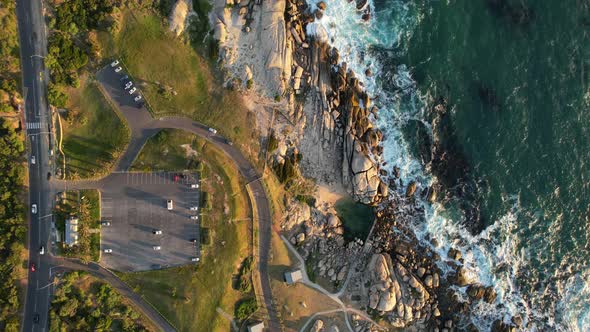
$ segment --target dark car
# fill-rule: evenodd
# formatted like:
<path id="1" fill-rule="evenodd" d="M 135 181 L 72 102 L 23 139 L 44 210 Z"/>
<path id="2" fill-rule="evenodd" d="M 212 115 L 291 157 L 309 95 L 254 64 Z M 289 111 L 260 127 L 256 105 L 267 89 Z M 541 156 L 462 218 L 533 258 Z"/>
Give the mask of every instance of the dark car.
<path id="1" fill-rule="evenodd" d="M 39 314 L 35 314 L 34 317 L 33 321 L 35 324 L 39 323 L 40 318 Z"/>
<path id="2" fill-rule="evenodd" d="M 197 243 L 197 239 L 193 238 L 189 240 L 191 243 L 196 244 Z"/>
<path id="3" fill-rule="evenodd" d="M 50 180 L 51 178 L 51 172 L 48 172 L 47 175 L 47 180 Z"/>

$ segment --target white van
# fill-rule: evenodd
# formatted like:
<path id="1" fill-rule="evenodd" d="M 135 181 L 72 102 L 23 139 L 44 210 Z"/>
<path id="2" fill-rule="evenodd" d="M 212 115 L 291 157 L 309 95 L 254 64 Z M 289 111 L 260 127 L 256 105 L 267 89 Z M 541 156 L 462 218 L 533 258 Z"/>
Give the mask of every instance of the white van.
<path id="1" fill-rule="evenodd" d="M 171 200 L 167 200 L 167 209 L 169 210 L 173 210 L 173 201 Z"/>

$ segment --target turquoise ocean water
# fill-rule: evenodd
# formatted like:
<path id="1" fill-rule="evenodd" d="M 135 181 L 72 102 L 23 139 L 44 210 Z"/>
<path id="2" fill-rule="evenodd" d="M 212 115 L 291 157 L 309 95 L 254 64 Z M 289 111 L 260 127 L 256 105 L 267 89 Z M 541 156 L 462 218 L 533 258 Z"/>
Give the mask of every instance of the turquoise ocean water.
<path id="1" fill-rule="evenodd" d="M 338 48 L 344 61 L 356 72 L 381 109 L 376 121 L 386 135 L 384 159 L 390 165 L 400 166 L 405 181 L 416 180 L 423 188 L 436 181 L 453 185 L 437 204 L 423 203 L 427 214 L 415 221 L 414 230 L 423 239 L 435 237 L 440 244 L 436 249 L 444 259 L 451 245 L 462 249 L 466 265 L 480 282 L 494 287 L 499 295 L 495 304 L 476 304 L 466 321 L 487 329 L 495 319 L 509 320 L 512 315 L 523 316 L 527 330 L 590 331 L 590 0 L 446 0 L 440 1 L 412 0 L 369 0 L 373 13 L 370 22 L 363 22 L 353 2 L 334 0 L 327 2 L 326 14 L 313 29 L 324 29 L 330 43 Z M 442 173 L 433 167 L 428 153 L 435 142 L 448 150 L 448 157 L 461 167 Z M 447 101 L 447 113 L 443 121 L 432 107 L 441 98 Z M 371 78 L 364 75 L 365 68 L 372 68 L 374 74 Z M 444 135 L 439 131 L 441 120 L 445 125 Z"/>

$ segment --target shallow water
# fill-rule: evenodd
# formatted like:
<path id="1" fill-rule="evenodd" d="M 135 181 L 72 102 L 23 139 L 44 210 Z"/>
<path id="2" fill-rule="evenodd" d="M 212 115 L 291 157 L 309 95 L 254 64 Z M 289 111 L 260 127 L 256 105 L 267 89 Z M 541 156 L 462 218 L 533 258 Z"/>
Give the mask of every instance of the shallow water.
<path id="1" fill-rule="evenodd" d="M 436 249 L 444 257 L 451 244 L 462 249 L 467 266 L 475 270 L 480 282 L 494 286 L 499 295 L 496 304 L 475 306 L 470 321 L 486 329 L 495 318 L 508 320 L 511 315 L 520 314 L 530 330 L 562 330 L 585 331 L 590 328 L 590 254 L 589 250 L 590 176 L 590 91 L 588 87 L 590 64 L 590 3 L 582 0 L 553 1 L 463 0 L 428 1 L 380 0 L 369 1 L 373 10 L 371 23 L 364 23 L 353 6 L 346 1 L 327 1 L 326 14 L 319 23 L 328 33 L 329 41 L 340 50 L 342 58 L 359 76 L 380 107 L 378 123 L 386 135 L 384 158 L 389 164 L 399 166 L 406 182 L 414 178 L 423 188 L 436 179 L 421 153 L 425 143 L 438 137 L 432 126 L 436 117 L 431 110 L 433 101 L 442 95 L 448 102 L 454 149 L 469 167 L 462 181 L 470 181 L 474 194 L 467 203 L 478 205 L 482 232 L 475 234 L 466 230 L 465 202 L 457 198 L 426 207 L 426 221 L 416 221 L 415 230 L 423 238 L 435 236 L 441 245 Z M 373 68 L 374 77 L 365 77 L 364 72 L 367 67 Z"/>

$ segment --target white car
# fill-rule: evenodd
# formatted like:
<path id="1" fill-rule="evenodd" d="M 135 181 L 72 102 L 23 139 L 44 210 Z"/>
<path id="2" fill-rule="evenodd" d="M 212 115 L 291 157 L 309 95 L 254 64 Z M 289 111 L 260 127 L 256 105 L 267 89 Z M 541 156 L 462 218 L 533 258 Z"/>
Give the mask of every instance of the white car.
<path id="1" fill-rule="evenodd" d="M 134 92 L 138 90 L 134 87 L 130 89 L 129 92 L 130 95 L 134 93 Z"/>
<path id="2" fill-rule="evenodd" d="M 137 96 L 133 99 L 137 102 L 139 102 L 142 98 L 142 96 L 140 95 Z"/>
<path id="3" fill-rule="evenodd" d="M 117 73 L 121 71 L 122 69 L 122 67 L 118 66 L 120 67 L 117 67 L 114 71 Z"/>
<path id="4" fill-rule="evenodd" d="M 153 234 L 156 235 L 161 235 L 162 234 L 162 230 L 153 230 Z"/>
<path id="5" fill-rule="evenodd" d="M 191 188 L 194 189 L 199 188 L 199 184 L 191 184 Z"/>
<path id="6" fill-rule="evenodd" d="M 190 211 L 197 211 L 198 210 L 198 206 L 192 206 L 191 208 L 190 206 Z"/>
<path id="7" fill-rule="evenodd" d="M 129 89 L 134 84 L 132 83 L 134 82 L 130 81 L 126 83 L 124 89 L 125 87 L 125 90 Z"/>
<path id="8" fill-rule="evenodd" d="M 217 130 L 213 128 L 209 128 L 209 130 L 208 128 L 209 132 L 213 133 L 211 134 L 216 134 L 217 132 Z"/>
<path id="9" fill-rule="evenodd" d="M 200 260 L 200 258 L 198 257 L 192 257 L 191 260 L 193 262 L 199 262 Z"/>
<path id="10" fill-rule="evenodd" d="M 120 63 L 118 62 L 120 61 L 116 60 L 111 63 L 111 67 L 114 67 L 118 65 Z"/>
<path id="11" fill-rule="evenodd" d="M 106 253 L 112 253 L 112 249 L 108 248 L 110 249 L 104 249 L 103 252 Z"/>
<path id="12" fill-rule="evenodd" d="M 161 251 L 161 246 L 153 246 L 153 250 L 159 251 L 160 249 Z"/>
<path id="13" fill-rule="evenodd" d="M 171 200 L 167 200 L 167 209 L 169 210 L 173 210 L 173 201 Z"/>
<path id="14" fill-rule="evenodd" d="M 103 226 L 110 226 L 111 224 L 111 223 L 107 221 L 104 221 L 100 224 Z"/>
<path id="15" fill-rule="evenodd" d="M 36 204 L 32 204 L 32 206 L 31 210 L 33 214 L 37 214 L 37 206 Z"/>
<path id="16" fill-rule="evenodd" d="M 191 218 L 189 219 L 194 220 L 198 220 L 199 219 L 198 215 L 193 215 L 189 217 Z"/>
<path id="17" fill-rule="evenodd" d="M 46 254 L 45 253 L 45 249 L 44 246 L 41 246 L 39 250 L 39 254 L 42 255 Z"/>
<path id="18" fill-rule="evenodd" d="M 34 164 L 32 165 L 36 164 L 36 160 L 35 156 L 31 156 L 31 164 Z"/>

